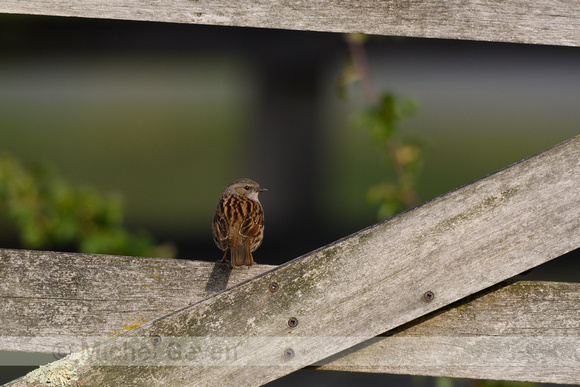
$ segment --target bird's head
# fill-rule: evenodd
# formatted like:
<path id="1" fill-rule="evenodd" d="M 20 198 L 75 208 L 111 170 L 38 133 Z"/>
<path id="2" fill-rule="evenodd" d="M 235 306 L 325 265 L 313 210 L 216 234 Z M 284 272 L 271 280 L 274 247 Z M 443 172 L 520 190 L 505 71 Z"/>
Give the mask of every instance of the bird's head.
<path id="1" fill-rule="evenodd" d="M 259 201 L 258 198 L 259 193 L 267 191 L 268 190 L 264 188 L 260 188 L 259 184 L 250 179 L 244 178 L 235 181 L 229 185 L 226 189 L 225 193 L 235 194 L 244 196 L 250 199 L 255 201 Z"/>

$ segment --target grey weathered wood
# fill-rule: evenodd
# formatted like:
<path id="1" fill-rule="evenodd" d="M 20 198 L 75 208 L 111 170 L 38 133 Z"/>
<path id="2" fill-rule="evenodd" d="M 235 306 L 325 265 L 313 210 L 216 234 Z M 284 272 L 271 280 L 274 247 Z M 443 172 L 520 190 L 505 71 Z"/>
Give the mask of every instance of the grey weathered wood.
<path id="1" fill-rule="evenodd" d="M 580 246 L 580 139 L 576 138 L 443 196 L 260 275 L 255 278 L 93 347 L 51 364 L 42 371 L 54 374 L 64 370 L 85 385 L 142 385 L 146 384 L 185 385 L 259 385 L 321 360 L 563 254 Z M 176 363 L 166 355 L 180 339 L 195 343 L 195 348 Z M 234 355 L 221 362 L 199 356 L 213 352 L 217 344 L 219 350 L 234 349 Z M 299 323 L 294 329 L 288 326 L 289 317 L 295 317 Z M 267 289 L 272 282 L 278 282 L 279 290 L 273 293 Z M 434 299 L 427 303 L 423 296 L 428 291 L 434 292 Z M 32 380 L 24 378 L 13 385 L 25 385 Z M 148 367 L 130 367 L 147 362 Z"/>
<path id="2" fill-rule="evenodd" d="M 267 265 L 257 265 L 249 269 L 230 270 L 227 265 L 198 261 L 125 257 L 66 253 L 0 249 L 0 343 L 0 350 L 52 353 L 68 353 L 80 350 L 168 313 L 199 301 L 227 288 L 245 281 L 275 267 Z"/>
<path id="3" fill-rule="evenodd" d="M 580 384 L 580 283 L 518 282 L 504 286 L 497 286 L 430 315 L 390 332 L 384 337 L 378 337 L 323 361 L 316 369 L 329 370 L 473 378 L 552 383 Z"/>
<path id="4" fill-rule="evenodd" d="M 206 262 L 14 250 L 0 250 L 0 300 L 0 350 L 69 353 L 96 344 L 109 336 L 188 305 L 273 268 L 267 265 L 258 265 L 248 270 L 228 270 L 226 265 Z M 319 369 L 357 372 L 374 372 L 580 384 L 580 357 L 575 356 L 580 344 L 580 284 L 518 282 L 514 284 L 496 286 L 404 326 L 323 361 Z"/>
<path id="5" fill-rule="evenodd" d="M 268 1 L 243 0 L 239 1 L 189 0 L 154 1 L 150 0 L 71 0 L 67 1 L 17 0 L 0 0 L 0 12 L 12 13 L 153 21 L 185 23 L 340 32 L 360 32 L 370 34 L 455 39 L 461 39 L 580 46 L 580 9 L 576 1 L 562 0 L 509 0 L 505 1 L 477 0 L 438 0 L 434 1 L 380 0 L 337 1 L 333 0 L 299 1 L 272 0 Z"/>

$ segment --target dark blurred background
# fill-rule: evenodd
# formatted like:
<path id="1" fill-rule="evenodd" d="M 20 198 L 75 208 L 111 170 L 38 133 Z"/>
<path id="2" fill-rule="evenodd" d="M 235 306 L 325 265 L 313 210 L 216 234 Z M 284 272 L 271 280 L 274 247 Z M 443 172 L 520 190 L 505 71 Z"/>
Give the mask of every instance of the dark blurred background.
<path id="1" fill-rule="evenodd" d="M 159 243 L 173 243 L 179 258 L 215 261 L 222 253 L 212 243 L 210 225 L 219 195 L 225 186 L 239 177 L 253 178 L 270 191 L 261 196 L 266 216 L 266 237 L 255 257 L 258 263 L 277 265 L 377 222 L 377 208 L 364 199 L 368 186 L 385 179 L 384 162 L 366 133 L 353 123 L 353 114 L 366 104 L 359 88 L 352 86 L 347 100 L 338 98 L 336 84 L 349 53 L 342 34 L 33 16 L 0 15 L 0 153 L 7 152 L 26 162 L 51 163 L 66 180 L 122 195 L 126 209 L 125 223 L 131 230 L 147 229 Z M 424 145 L 424 163 L 417 190 L 423 202 L 580 134 L 580 50 L 576 48 L 425 39 L 380 37 L 367 42 L 370 72 L 377 89 L 416 99 L 421 107 L 417 116 L 402 123 L 401 132 Z M 271 385 L 353 385 L 357 383 L 407 385 L 442 385 L 439 379 L 303 371 L 279 380 Z M 580 281 L 577 251 L 537 268 L 525 279 Z M 3 238 L 3 248 L 20 247 L 17 239 Z"/>

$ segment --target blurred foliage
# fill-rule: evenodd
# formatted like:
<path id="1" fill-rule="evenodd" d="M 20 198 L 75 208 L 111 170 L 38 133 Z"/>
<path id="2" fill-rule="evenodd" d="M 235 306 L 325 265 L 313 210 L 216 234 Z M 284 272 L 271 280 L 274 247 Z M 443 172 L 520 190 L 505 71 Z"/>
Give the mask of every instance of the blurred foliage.
<path id="1" fill-rule="evenodd" d="M 360 34 L 347 34 L 344 39 L 348 44 L 351 56 L 351 62 L 343 71 L 338 80 L 338 96 L 346 99 L 348 86 L 357 82 L 361 84 L 365 97 L 368 106 L 356 115 L 357 124 L 368 132 L 373 142 L 380 150 L 386 154 L 395 173 L 396 179 L 389 179 L 371 186 L 367 191 L 367 197 L 370 202 L 378 204 L 377 216 L 381 219 L 388 218 L 403 210 L 416 206 L 420 203 L 416 190 L 417 182 L 423 161 L 423 150 L 418 142 L 404 138 L 399 127 L 401 122 L 413 116 L 417 113 L 419 106 L 415 100 L 394 95 L 390 93 L 377 93 L 372 82 L 367 65 L 367 56 L 364 45 L 370 37 Z M 468 380 L 470 386 L 477 387 L 516 387 L 533 386 L 533 383 L 487 380 Z M 451 387 L 462 384 L 463 379 L 444 378 L 436 378 L 436 387 Z"/>
<path id="2" fill-rule="evenodd" d="M 150 236 L 145 233 L 130 233 L 122 224 L 124 211 L 122 202 L 119 197 L 111 195 L 105 196 L 89 186 L 76 187 L 63 180 L 53 169 L 46 166 L 26 166 L 12 156 L 5 154 L 0 156 L 0 215 L 10 228 L 15 228 L 23 248 L 31 249 L 72 249 L 80 252 L 89 253 L 140 256 L 170 257 L 174 255 L 174 248 L 169 245 L 156 246 Z"/>
<path id="3" fill-rule="evenodd" d="M 360 34 L 346 34 L 345 40 L 349 46 L 351 61 L 340 76 L 338 82 L 338 95 L 345 98 L 347 94 L 347 86 L 356 82 L 361 84 L 368 106 L 361 112 L 357 114 L 356 121 L 358 125 L 368 131 L 374 144 L 387 155 L 395 175 L 395 180 L 387 178 L 383 181 L 371 186 L 367 191 L 367 198 L 370 202 L 378 205 L 377 215 L 380 220 L 390 217 L 399 212 L 418 205 L 420 201 L 416 191 L 417 181 L 423 161 L 423 151 L 418 142 L 404 138 L 399 128 L 400 123 L 416 114 L 419 106 L 415 100 L 397 96 L 390 93 L 377 93 L 372 82 L 369 72 L 365 47 L 368 36 Z"/>
<path id="4" fill-rule="evenodd" d="M 417 109 L 417 105 L 413 100 L 396 97 L 391 94 L 383 94 L 378 105 L 369 108 L 361 113 L 358 120 L 360 126 L 369 132 L 374 143 L 386 152 L 395 171 L 396 180 L 392 181 L 387 180 L 370 187 L 367 192 L 367 198 L 372 203 L 378 204 L 378 216 L 380 220 L 390 217 L 399 212 L 419 204 L 419 199 L 416 191 L 417 181 L 422 163 L 422 149 L 417 142 L 403 139 L 398 129 L 398 124 L 403 120 L 413 115 Z"/>

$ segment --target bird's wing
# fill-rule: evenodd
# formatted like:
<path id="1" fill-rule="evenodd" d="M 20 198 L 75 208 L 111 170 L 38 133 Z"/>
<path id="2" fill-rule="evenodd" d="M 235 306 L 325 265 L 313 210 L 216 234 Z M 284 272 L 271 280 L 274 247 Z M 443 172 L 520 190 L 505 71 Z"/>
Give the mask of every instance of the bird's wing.
<path id="1" fill-rule="evenodd" d="M 263 225 L 263 221 L 264 217 L 263 215 L 263 211 L 260 204 L 252 201 L 251 204 L 253 207 L 249 213 L 253 215 L 245 219 L 245 220 L 240 228 L 240 235 L 246 238 L 256 237 L 260 232 Z"/>
<path id="2" fill-rule="evenodd" d="M 228 238 L 227 225 L 222 213 L 219 211 L 216 213 L 214 218 L 212 232 L 213 230 L 213 238 L 216 244 L 217 244 L 223 248 Z"/>

